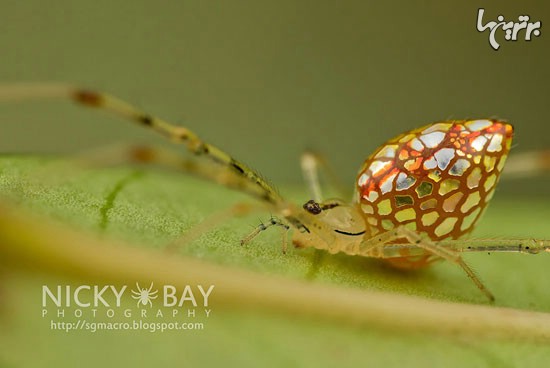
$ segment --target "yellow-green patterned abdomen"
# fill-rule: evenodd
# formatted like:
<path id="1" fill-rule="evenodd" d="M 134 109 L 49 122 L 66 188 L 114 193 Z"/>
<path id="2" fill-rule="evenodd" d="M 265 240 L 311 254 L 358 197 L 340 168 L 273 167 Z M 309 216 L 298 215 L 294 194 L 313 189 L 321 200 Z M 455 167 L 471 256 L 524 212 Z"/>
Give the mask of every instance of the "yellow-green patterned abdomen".
<path id="1" fill-rule="evenodd" d="M 403 225 L 410 229 L 426 234 L 434 241 L 451 238 L 456 239 L 471 231 L 492 197 L 511 145 L 513 132 L 513 127 L 505 122 L 496 120 L 483 119 L 438 122 L 403 134 L 387 142 L 376 150 L 366 161 L 359 173 L 356 182 L 356 199 L 360 206 L 372 235 Z"/>

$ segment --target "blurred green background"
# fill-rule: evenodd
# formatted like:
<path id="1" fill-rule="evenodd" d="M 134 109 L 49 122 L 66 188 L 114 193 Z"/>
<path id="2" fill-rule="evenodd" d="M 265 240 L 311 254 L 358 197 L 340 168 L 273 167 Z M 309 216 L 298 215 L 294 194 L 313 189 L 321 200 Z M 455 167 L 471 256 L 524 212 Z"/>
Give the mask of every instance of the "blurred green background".
<path id="1" fill-rule="evenodd" d="M 548 100 L 550 37 L 545 31 L 550 5 L 543 1 L 429 1 L 384 3 L 371 1 L 318 2 L 314 1 L 149 1 L 115 2 L 102 0 L 93 2 L 73 1 L 3 1 L 0 10 L 0 81 L 67 81 L 113 93 L 159 116 L 190 127 L 206 139 L 253 166 L 276 183 L 301 181 L 297 158 L 306 147 L 325 152 L 349 185 L 363 160 L 382 142 L 403 131 L 440 119 L 496 116 L 510 120 L 516 127 L 516 151 L 548 147 L 550 105 Z M 5 152 L 71 152 L 114 142 L 156 141 L 151 134 L 105 116 L 75 108 L 68 104 L 45 102 L 0 107 L 0 151 Z M 542 22 L 542 35 L 532 41 L 504 42 L 502 32 L 497 33 L 502 47 L 497 53 L 489 47 L 488 34 L 476 32 L 477 8 L 486 7 L 485 23 L 501 14 L 513 21 L 522 13 Z"/>

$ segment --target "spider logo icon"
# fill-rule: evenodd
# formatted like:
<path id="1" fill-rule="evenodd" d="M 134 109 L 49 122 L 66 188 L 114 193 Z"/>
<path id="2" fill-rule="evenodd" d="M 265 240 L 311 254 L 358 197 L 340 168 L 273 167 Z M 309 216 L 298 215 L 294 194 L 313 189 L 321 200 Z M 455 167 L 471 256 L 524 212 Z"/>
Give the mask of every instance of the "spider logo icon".
<path id="1" fill-rule="evenodd" d="M 137 282 L 136 283 L 137 291 L 135 290 L 131 290 L 132 294 L 132 298 L 138 300 L 137 303 L 138 308 L 140 305 L 146 306 L 148 303 L 151 308 L 152 306 L 152 300 L 157 298 L 158 297 L 157 292 L 158 294 L 158 290 L 156 290 L 152 291 L 153 287 L 153 282 L 151 282 L 151 284 L 149 288 L 141 288 Z"/>

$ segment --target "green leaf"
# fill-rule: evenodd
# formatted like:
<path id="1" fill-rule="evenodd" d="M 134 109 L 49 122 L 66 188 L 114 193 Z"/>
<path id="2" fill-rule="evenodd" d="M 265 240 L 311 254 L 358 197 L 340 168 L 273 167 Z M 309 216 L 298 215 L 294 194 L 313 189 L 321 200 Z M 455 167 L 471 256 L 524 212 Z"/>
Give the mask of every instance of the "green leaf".
<path id="1" fill-rule="evenodd" d="M 212 317 L 195 319 L 205 323 L 205 330 L 156 332 L 140 331 L 56 331 L 50 329 L 50 317 L 41 318 L 41 285 L 67 284 L 69 279 L 61 274 L 47 276 L 31 272 L 31 266 L 21 264 L 14 268 L 5 266 L 0 274 L 1 326 L 0 366 L 108 366 L 159 365 L 174 362 L 192 366 L 377 366 L 394 367 L 457 366 L 543 366 L 550 357 L 550 349 L 539 342 L 526 339 L 519 341 L 456 336 L 450 331 L 445 336 L 380 325 L 357 325 L 295 315 L 270 313 L 260 309 L 240 308 L 213 310 Z M 214 184 L 177 174 L 132 168 L 95 169 L 71 172 L 71 168 L 48 159 L 27 157 L 5 157 L 0 160 L 0 191 L 8 198 L 34 214 L 46 215 L 84 231 L 100 234 L 106 241 L 120 239 L 145 249 L 157 249 L 160 253 L 165 246 L 213 214 L 249 198 Z M 310 249 L 289 251 L 288 255 L 282 255 L 280 232 L 267 231 L 243 248 L 238 242 L 262 220 L 270 219 L 267 212 L 228 220 L 179 249 L 180 254 L 214 264 L 251 271 L 261 284 L 264 276 L 282 277 L 292 280 L 309 280 L 312 286 L 332 285 L 343 290 L 380 291 L 424 297 L 428 309 L 432 299 L 452 302 L 459 310 L 473 304 L 487 304 L 484 297 L 458 267 L 442 262 L 419 272 L 396 271 L 375 260 L 339 255 L 330 255 Z M 494 254 L 468 254 L 464 256 L 496 296 L 495 315 L 501 306 L 550 313 L 550 297 L 545 280 L 548 276 L 548 255 Z M 519 236 L 550 238 L 548 202 L 529 199 L 506 199 L 498 194 L 476 233 L 480 237 Z M 281 191 L 299 202 L 306 201 L 305 192 L 285 186 Z M 292 305 L 294 294 L 290 291 L 283 302 Z M 124 300 L 124 306 L 135 309 L 135 300 Z M 66 308 L 67 315 L 75 308 Z M 104 315 L 99 321 L 109 321 Z"/>

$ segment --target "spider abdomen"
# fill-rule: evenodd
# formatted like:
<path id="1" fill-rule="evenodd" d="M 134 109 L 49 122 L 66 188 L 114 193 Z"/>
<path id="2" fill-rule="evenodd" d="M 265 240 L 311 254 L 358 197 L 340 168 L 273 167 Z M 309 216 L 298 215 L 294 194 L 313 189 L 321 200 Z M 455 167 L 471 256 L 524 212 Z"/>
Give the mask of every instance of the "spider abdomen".
<path id="1" fill-rule="evenodd" d="M 486 207 L 493 194 L 511 145 L 513 128 L 510 124 L 497 120 L 482 119 L 484 120 L 458 120 L 438 122 L 410 131 L 390 140 L 380 147 L 366 160 L 357 177 L 356 184 L 356 197 L 372 234 L 386 231 L 401 225 L 418 232 L 426 234 L 431 240 L 439 240 L 449 238 L 455 239 L 470 232 Z"/>

